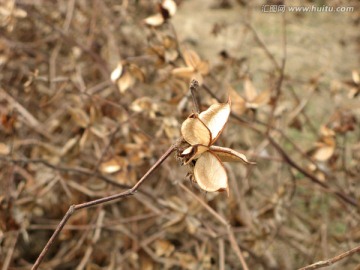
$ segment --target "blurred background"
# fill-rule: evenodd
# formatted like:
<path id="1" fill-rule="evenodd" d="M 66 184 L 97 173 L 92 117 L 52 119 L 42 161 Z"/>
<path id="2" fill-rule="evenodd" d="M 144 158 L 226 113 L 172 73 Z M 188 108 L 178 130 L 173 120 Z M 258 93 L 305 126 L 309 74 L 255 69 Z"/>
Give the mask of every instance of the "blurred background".
<path id="1" fill-rule="evenodd" d="M 359 1 L 323 0 L 306 1 L 290 0 L 214 0 L 208 1 L 86 0 L 0 0 L 0 269 L 30 269 L 70 205 L 82 203 L 124 191 L 132 186 L 180 136 L 180 125 L 194 109 L 188 88 L 191 78 L 199 79 L 201 85 L 197 93 L 203 110 L 212 104 L 232 99 L 232 115 L 217 143 L 245 154 L 257 165 L 225 164 L 229 180 L 230 197 L 223 193 L 204 193 L 187 176 L 189 169 L 178 161 L 175 152 L 149 177 L 136 195 L 122 200 L 76 211 L 50 249 L 39 269 L 242 269 L 239 257 L 243 256 L 249 269 L 295 269 L 332 257 L 360 245 L 359 187 L 360 175 L 360 30 L 360 5 Z M 354 254 L 326 269 L 359 269 L 360 257 Z M 289 7 L 309 8 L 295 11 Z"/>

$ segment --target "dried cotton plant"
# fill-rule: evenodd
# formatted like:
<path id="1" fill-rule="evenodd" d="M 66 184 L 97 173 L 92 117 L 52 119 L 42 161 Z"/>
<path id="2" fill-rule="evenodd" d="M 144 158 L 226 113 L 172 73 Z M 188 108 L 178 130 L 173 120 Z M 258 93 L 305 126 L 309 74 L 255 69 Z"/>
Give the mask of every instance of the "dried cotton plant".
<path id="1" fill-rule="evenodd" d="M 128 190 L 120 193 L 83 203 L 70 206 L 67 212 L 59 224 L 51 237 L 43 249 L 32 268 L 34 270 L 38 268 L 59 234 L 71 216 L 78 210 L 113 201 L 135 194 L 139 188 L 152 172 L 156 169 L 176 150 L 184 165 L 189 165 L 192 169 L 193 180 L 198 184 L 201 189 L 207 192 L 214 192 L 226 190 L 229 196 L 228 178 L 226 171 L 222 162 L 242 162 L 245 164 L 254 164 L 247 160 L 246 156 L 229 148 L 221 147 L 213 145 L 222 132 L 228 120 L 231 110 L 230 98 L 227 103 L 212 104 L 207 110 L 200 113 L 193 113 L 182 123 L 181 130 L 182 137 L 166 151 L 134 186 Z M 192 80 L 190 87 L 191 92 L 195 101 L 195 91 L 199 84 L 197 80 Z M 241 263 L 245 269 L 248 269 L 242 256 L 240 253 Z M 197 111 L 199 105 L 195 102 L 194 105 Z M 112 164 L 109 165 L 112 170 Z M 185 149 L 181 148 L 186 145 Z"/>
<path id="2" fill-rule="evenodd" d="M 208 192 L 221 191 L 226 190 L 229 196 L 228 180 L 226 171 L 222 162 L 242 162 L 245 164 L 253 164 L 247 160 L 246 156 L 229 148 L 221 147 L 213 145 L 222 132 L 228 120 L 231 109 L 230 99 L 227 103 L 214 104 L 200 114 L 196 113 L 191 114 L 183 123 L 181 127 L 181 133 L 184 139 L 190 146 L 185 149 L 179 154 L 185 165 L 189 164 L 196 160 L 192 174 L 194 181 L 198 184 L 200 188 Z"/>

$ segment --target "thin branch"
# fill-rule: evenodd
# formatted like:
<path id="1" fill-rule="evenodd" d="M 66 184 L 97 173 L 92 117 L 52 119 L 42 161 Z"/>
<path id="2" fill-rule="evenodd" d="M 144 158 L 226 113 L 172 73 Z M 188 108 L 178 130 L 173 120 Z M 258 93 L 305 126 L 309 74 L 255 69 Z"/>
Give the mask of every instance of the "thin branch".
<path id="1" fill-rule="evenodd" d="M 356 253 L 360 253 L 360 246 L 358 246 L 354 248 L 341 254 L 327 260 L 323 261 L 319 261 L 315 263 L 304 267 L 299 269 L 300 270 L 311 270 L 321 268 L 332 265 L 333 264 L 347 257 L 351 256 Z"/>
<path id="2" fill-rule="evenodd" d="M 190 86 L 189 88 L 192 96 L 194 108 L 195 108 L 196 113 L 200 113 L 200 108 L 199 101 L 196 94 L 196 91 L 199 86 L 199 84 L 197 80 L 192 80 L 190 84 Z"/>
<path id="3" fill-rule="evenodd" d="M 234 249 L 235 253 L 239 259 L 243 268 L 243 270 L 249 270 L 248 266 L 247 265 L 244 257 L 239 245 L 238 245 L 233 231 L 231 226 L 229 225 L 228 224 L 227 228 L 229 239 L 230 242 L 233 249 Z"/>
<path id="4" fill-rule="evenodd" d="M 278 152 L 290 166 L 296 169 L 300 172 L 306 176 L 314 183 L 322 187 L 326 190 L 332 193 L 342 200 L 343 201 L 353 206 L 358 207 L 359 207 L 357 200 L 345 194 L 340 191 L 331 189 L 329 185 L 326 183 L 317 178 L 317 177 L 309 172 L 305 169 L 303 168 L 290 158 L 290 157 L 283 149 L 279 144 L 275 142 L 273 138 L 270 136 L 268 136 L 269 141 Z"/>
<path id="5" fill-rule="evenodd" d="M 276 85 L 275 91 L 273 91 L 271 99 L 272 100 L 271 104 L 272 106 L 270 114 L 268 121 L 268 124 L 266 134 L 269 134 L 271 130 L 273 121 L 275 116 L 275 111 L 277 107 L 279 99 L 281 95 L 282 86 L 284 79 L 287 52 L 286 49 L 286 45 L 287 41 L 286 36 L 286 26 L 285 13 L 283 13 L 282 16 L 282 29 L 283 31 L 282 36 L 283 40 L 282 42 L 283 50 L 283 54 L 281 63 L 281 67 L 277 70 L 280 72 L 279 78 Z"/>
<path id="6" fill-rule="evenodd" d="M 224 240 L 221 238 L 220 237 L 218 241 L 219 247 L 219 270 L 225 270 L 225 255 Z"/>
<path id="7" fill-rule="evenodd" d="M 11 263 L 15 248 L 17 241 L 18 241 L 19 231 L 14 231 L 16 232 L 13 232 L 10 242 L 9 247 L 7 254 L 5 258 L 1 269 L 4 270 L 11 269 L 9 268 Z"/>
<path id="8" fill-rule="evenodd" d="M 309 178 L 313 182 L 321 186 L 335 195 L 339 198 L 344 202 L 350 204 L 351 206 L 360 207 L 356 199 L 345 194 L 343 192 L 331 189 L 327 184 L 323 182 L 314 175 L 309 172 L 296 163 L 286 152 L 279 144 L 275 142 L 273 138 L 268 134 L 267 137 L 275 149 L 284 159 L 289 165 Z M 242 125 L 246 126 L 260 134 L 262 134 L 262 131 L 256 127 L 251 123 L 245 119 L 231 112 L 230 116 L 235 119 L 239 121 Z M 279 133 L 289 142 L 301 153 L 304 158 L 308 158 L 299 147 L 290 140 L 283 131 L 272 126 L 272 130 Z M 204 84 L 202 85 L 204 90 L 210 94 L 214 98 L 218 101 L 221 102 L 220 100 L 213 92 L 209 87 Z M 264 123 L 257 121 L 255 122 L 259 124 L 264 125 Z M 308 161 L 312 162 L 311 160 Z"/>
<path id="9" fill-rule="evenodd" d="M 99 67 L 100 70 L 104 78 L 108 78 L 110 73 L 109 69 L 106 62 L 97 54 L 93 52 L 90 48 L 85 47 L 81 42 L 79 42 L 71 36 L 67 34 L 64 30 L 54 25 L 50 18 L 46 15 L 42 13 L 35 9 L 31 8 L 32 9 L 28 9 L 32 16 L 51 28 L 53 31 L 59 34 L 64 42 L 73 46 L 74 45 L 78 47 L 84 52 L 90 56 Z"/>
<path id="10" fill-rule="evenodd" d="M 103 228 L 110 229 L 119 225 L 120 224 L 125 224 L 129 223 L 142 221 L 155 218 L 160 216 L 163 214 L 151 213 L 149 214 L 143 214 L 126 218 L 121 219 L 123 220 L 115 220 L 110 222 L 104 223 L 99 228 Z M 57 226 L 56 224 L 50 224 L 46 223 L 48 224 L 33 224 L 28 226 L 26 230 L 55 230 Z M 99 226 L 90 224 L 86 225 L 73 225 L 69 224 L 68 226 L 67 224 L 66 230 L 80 230 L 95 229 L 99 227 Z"/>
<path id="11" fill-rule="evenodd" d="M 32 270 L 36 270 L 39 266 L 48 252 L 48 251 L 53 244 L 55 240 L 73 213 L 77 210 L 94 206 L 99 204 L 108 202 L 133 195 L 134 195 L 139 188 L 150 175 L 154 171 L 165 161 L 176 148 L 176 144 L 173 144 L 158 160 L 145 174 L 133 187 L 126 191 L 106 197 L 84 203 L 75 205 L 71 205 L 49 240 L 45 246 L 31 269 Z"/>
<path id="12" fill-rule="evenodd" d="M 180 182 L 180 187 L 188 193 L 195 199 L 211 214 L 217 219 L 226 227 L 227 231 L 227 232 L 231 246 L 239 259 L 241 264 L 243 268 L 243 270 L 249 270 L 249 269 L 243 255 L 241 250 L 237 242 L 231 226 L 225 219 L 225 218 L 218 213 L 212 208 L 197 196 L 183 184 L 181 183 Z"/>
<path id="13" fill-rule="evenodd" d="M 280 65 L 278 64 L 273 55 L 268 49 L 264 42 L 261 39 L 254 28 L 250 23 L 246 22 L 244 23 L 247 28 L 251 30 L 254 36 L 255 40 L 262 49 L 263 49 L 265 53 L 269 58 L 270 59 L 277 70 L 280 71 L 281 69 Z"/>
<path id="14" fill-rule="evenodd" d="M 21 104 L 3 88 L 0 88 L 0 100 L 4 99 L 9 103 L 12 108 L 17 110 L 23 117 L 24 119 L 23 123 L 33 129 L 37 132 L 45 137 L 46 138 L 50 140 L 51 136 L 48 132 L 46 126 L 44 125 L 37 119 Z"/>
<path id="15" fill-rule="evenodd" d="M 69 30 L 72 19 L 74 14 L 75 4 L 75 0 L 70 0 L 72 1 L 68 1 L 67 10 L 67 11 L 64 23 L 63 24 L 63 29 L 64 33 L 67 33 Z"/>
<path id="16" fill-rule="evenodd" d="M 62 230 L 68 220 L 71 216 L 75 210 L 75 205 L 71 205 L 67 212 L 61 221 L 53 234 L 47 243 L 38 257 L 36 261 L 31 269 L 34 270 L 38 269 L 39 266 L 44 258 L 48 252 L 48 251 L 54 242 L 54 241 Z"/>
<path id="17" fill-rule="evenodd" d="M 45 160 L 41 159 L 16 158 L 13 158 L 5 156 L 0 156 L 0 160 L 12 163 L 24 163 L 41 164 L 45 165 L 45 166 L 58 171 L 63 171 L 68 173 L 83 174 L 85 175 L 97 177 L 103 180 L 108 183 L 121 188 L 127 189 L 131 188 L 131 186 L 119 183 L 107 176 L 89 169 L 81 167 L 69 167 L 65 166 L 55 165 Z"/>
<path id="18" fill-rule="evenodd" d="M 304 98 L 306 99 L 300 100 L 300 99 L 296 93 L 294 88 L 290 86 L 289 89 L 295 100 L 298 104 L 297 108 L 291 113 L 288 120 L 287 119 L 287 123 L 292 123 L 299 113 L 301 113 L 304 117 L 305 119 L 307 124 L 313 133 L 317 135 L 318 132 L 317 129 L 310 118 L 304 110 L 310 100 L 315 92 L 316 87 L 310 87 L 310 93 Z"/>

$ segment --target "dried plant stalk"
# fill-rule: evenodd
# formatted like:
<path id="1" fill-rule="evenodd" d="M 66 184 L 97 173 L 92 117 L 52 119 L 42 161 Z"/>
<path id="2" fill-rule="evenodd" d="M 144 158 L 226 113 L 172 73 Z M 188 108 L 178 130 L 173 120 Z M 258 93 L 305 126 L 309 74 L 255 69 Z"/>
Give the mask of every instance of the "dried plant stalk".
<path id="1" fill-rule="evenodd" d="M 80 204 L 71 205 L 59 224 L 51 237 L 45 246 L 31 269 L 34 270 L 38 269 L 38 268 L 46 255 L 53 244 L 55 240 L 62 230 L 73 213 L 78 210 L 91 207 L 100 204 L 113 201 L 133 195 L 134 195 L 139 188 L 145 181 L 169 156 L 176 148 L 176 144 L 173 144 L 158 160 L 145 174 L 132 188 L 118 194 L 115 194 L 110 196 L 95 200 Z"/>

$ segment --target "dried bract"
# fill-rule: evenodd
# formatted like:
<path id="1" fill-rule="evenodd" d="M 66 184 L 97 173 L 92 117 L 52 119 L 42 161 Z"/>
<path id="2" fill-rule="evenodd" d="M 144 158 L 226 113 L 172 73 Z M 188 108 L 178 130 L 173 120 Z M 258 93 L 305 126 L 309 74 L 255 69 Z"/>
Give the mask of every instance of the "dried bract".
<path id="1" fill-rule="evenodd" d="M 142 71 L 139 67 L 134 64 L 128 64 L 120 62 L 117 66 L 112 72 L 110 76 L 111 81 L 117 84 L 118 87 L 120 92 L 123 93 L 126 91 L 135 84 L 136 80 L 136 79 L 140 81 L 144 81 L 144 75 Z"/>
<path id="2" fill-rule="evenodd" d="M 316 160 L 317 161 L 326 161 L 330 159 L 334 153 L 336 145 L 335 134 L 335 132 L 325 126 L 322 126 L 320 130 L 321 137 L 319 141 L 315 143 L 315 148 L 311 151 L 310 151 L 312 158 Z"/>
<path id="3" fill-rule="evenodd" d="M 177 8 L 175 1 L 171 0 L 163 0 L 159 5 L 159 10 L 160 12 L 145 19 L 144 20 L 145 24 L 155 27 L 162 25 L 165 21 L 175 15 Z"/>
<path id="4" fill-rule="evenodd" d="M 230 96 L 233 101 L 233 110 L 236 114 L 240 115 L 244 113 L 245 111 L 249 109 L 253 109 L 255 110 L 267 104 L 270 100 L 270 90 L 266 90 L 259 93 L 258 92 L 249 77 L 246 77 L 244 81 L 244 89 L 245 93 L 244 97 L 240 96 L 232 87 L 229 87 L 229 92 Z"/>
<path id="5" fill-rule="evenodd" d="M 188 164 L 192 161 L 196 161 L 193 171 L 195 181 L 201 189 L 209 192 L 222 191 L 226 190 L 229 194 L 228 185 L 228 180 L 226 171 L 222 162 L 242 162 L 245 164 L 253 164 L 247 160 L 246 156 L 231 149 L 222 147 L 214 146 L 213 145 L 222 132 L 228 120 L 230 113 L 230 99 L 227 103 L 215 104 L 211 105 L 207 110 L 197 114 L 191 114 L 183 123 L 181 129 L 181 133 L 184 139 L 190 146 L 182 151 L 179 155 L 183 160 L 183 164 Z"/>
<path id="6" fill-rule="evenodd" d="M 16 7 L 16 1 L 12 0 L 7 0 L 9 1 L 2 2 L 2 4 L 0 7 L 0 27 L 6 27 L 7 31 L 11 32 L 14 28 L 15 22 L 16 24 L 16 19 L 19 19 L 27 17 L 27 12 L 24 10 Z"/>
<path id="7" fill-rule="evenodd" d="M 207 61 L 203 61 L 195 51 L 189 50 L 187 50 L 183 52 L 183 57 L 186 64 L 186 67 L 182 67 L 176 68 L 172 70 L 172 74 L 178 77 L 183 78 L 190 79 L 190 80 L 194 79 L 198 81 L 200 85 L 202 84 L 203 80 L 203 76 L 207 75 L 209 72 L 209 65 Z"/>
<path id="8" fill-rule="evenodd" d="M 348 85 L 349 89 L 348 98 L 352 98 L 350 99 L 357 97 L 360 93 L 360 76 L 358 71 L 357 70 L 353 70 L 352 73 L 352 81 L 346 81 L 344 82 L 347 87 Z"/>

